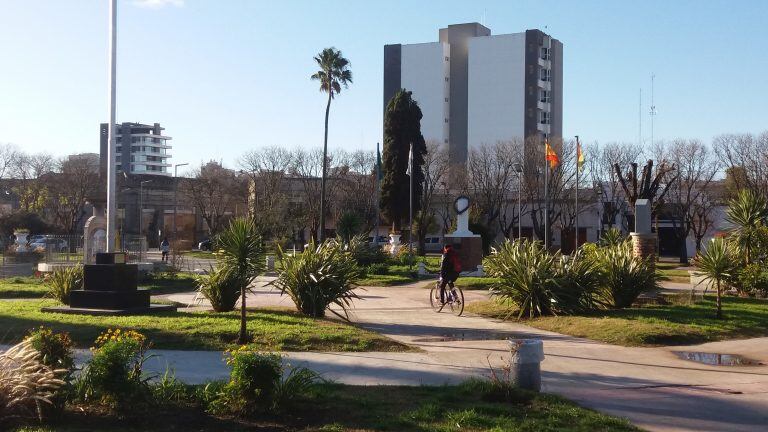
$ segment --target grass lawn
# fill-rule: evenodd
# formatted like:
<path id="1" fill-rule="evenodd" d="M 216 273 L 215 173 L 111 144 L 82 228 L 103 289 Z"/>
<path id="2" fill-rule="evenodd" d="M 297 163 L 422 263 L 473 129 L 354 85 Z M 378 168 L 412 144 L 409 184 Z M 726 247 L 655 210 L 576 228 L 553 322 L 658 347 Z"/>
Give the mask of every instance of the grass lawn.
<path id="1" fill-rule="evenodd" d="M 32 277 L 13 277 L 0 279 L 0 299 L 29 298 L 39 298 L 44 296 L 48 291 L 40 278 Z"/>
<path id="2" fill-rule="evenodd" d="M 203 413 L 199 406 L 171 409 L 155 408 L 152 415 L 122 422 L 114 417 L 90 415 L 71 408 L 59 426 L 51 427 L 17 429 L 17 432 L 80 432 L 96 430 L 166 432 L 185 431 L 235 431 L 248 430 L 291 431 L 447 431 L 640 431 L 627 421 L 588 410 L 557 396 L 512 390 L 510 398 L 504 399 L 497 389 L 486 382 L 471 381 L 461 385 L 449 387 L 352 386 L 332 384 L 321 385 L 312 396 L 296 401 L 284 414 L 247 420 L 214 417 Z"/>
<path id="3" fill-rule="evenodd" d="M 204 259 L 215 259 L 213 252 L 209 251 L 189 250 L 191 251 L 185 251 L 181 253 L 185 257 L 197 258 Z"/>
<path id="4" fill-rule="evenodd" d="M 599 311 L 589 315 L 548 317 L 523 320 L 525 324 L 545 330 L 627 346 L 649 346 L 694 344 L 720 340 L 768 336 L 768 300 L 728 297 L 724 297 L 723 302 L 724 319 L 718 321 L 715 317 L 715 296 L 708 296 L 703 300 L 691 305 L 649 305 L 641 307 L 618 310 Z M 495 318 L 505 318 L 508 309 L 492 301 L 469 303 L 465 311 Z"/>
<path id="5" fill-rule="evenodd" d="M 40 307 L 56 304 L 51 300 L 20 300 L 16 301 L 0 301 L 0 343 L 16 343 L 31 329 L 43 324 L 58 331 L 68 331 L 78 347 L 88 347 L 102 331 L 108 328 L 134 329 L 143 333 L 152 341 L 155 349 L 222 350 L 234 347 L 239 326 L 239 312 L 220 313 L 210 312 L 171 312 L 142 316 L 95 316 L 49 313 L 40 312 Z M 290 311 L 270 309 L 256 309 L 248 312 L 248 329 L 253 339 L 253 344 L 260 350 L 306 351 L 407 351 L 408 347 L 370 331 L 337 321 L 311 318 Z"/>
<path id="6" fill-rule="evenodd" d="M 42 298 L 47 294 L 48 289 L 41 278 L 31 277 L 13 277 L 11 278 L 0 279 L 0 299 L 37 298 Z M 184 273 L 180 273 L 172 277 L 165 275 L 154 276 L 149 279 L 139 281 L 139 287 L 151 289 L 153 295 L 168 294 L 181 292 L 194 291 L 196 287 L 194 275 Z"/>
<path id="7" fill-rule="evenodd" d="M 689 270 L 678 269 L 683 265 L 678 262 L 655 262 L 657 276 L 660 276 L 661 280 L 676 282 L 689 282 L 690 278 Z"/>

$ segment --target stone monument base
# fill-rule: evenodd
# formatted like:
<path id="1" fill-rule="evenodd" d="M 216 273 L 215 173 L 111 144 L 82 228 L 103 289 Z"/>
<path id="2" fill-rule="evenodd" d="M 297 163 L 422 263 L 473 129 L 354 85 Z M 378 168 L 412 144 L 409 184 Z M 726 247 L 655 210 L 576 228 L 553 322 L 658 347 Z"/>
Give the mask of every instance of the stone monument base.
<path id="1" fill-rule="evenodd" d="M 630 234 L 632 240 L 634 256 L 643 259 L 649 259 L 652 265 L 655 267 L 656 254 L 657 250 L 656 243 L 657 245 L 657 237 L 655 233 L 646 234 L 634 232 Z"/>
<path id="2" fill-rule="evenodd" d="M 478 265 L 482 265 L 483 254 L 482 239 L 480 235 L 464 236 L 456 236 L 449 234 L 444 236 L 444 240 L 446 244 L 452 244 L 455 252 L 456 252 L 460 259 L 463 272 L 464 271 L 475 271 Z"/>

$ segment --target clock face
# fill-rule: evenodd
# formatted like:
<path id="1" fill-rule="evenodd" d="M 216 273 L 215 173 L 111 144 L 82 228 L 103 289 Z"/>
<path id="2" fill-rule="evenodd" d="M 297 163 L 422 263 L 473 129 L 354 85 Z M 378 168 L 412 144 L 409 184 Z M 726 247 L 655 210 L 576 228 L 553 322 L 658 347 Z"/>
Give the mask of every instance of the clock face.
<path id="1" fill-rule="evenodd" d="M 460 196 L 455 200 L 454 204 L 454 208 L 457 213 L 458 214 L 462 214 L 468 210 L 469 209 L 470 201 L 468 197 L 464 196 Z"/>

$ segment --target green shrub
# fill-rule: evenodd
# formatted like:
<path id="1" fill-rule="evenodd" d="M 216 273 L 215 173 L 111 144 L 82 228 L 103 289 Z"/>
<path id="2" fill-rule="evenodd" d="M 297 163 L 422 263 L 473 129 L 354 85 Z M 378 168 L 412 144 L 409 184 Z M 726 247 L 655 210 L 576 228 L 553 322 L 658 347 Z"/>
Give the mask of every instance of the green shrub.
<path id="1" fill-rule="evenodd" d="M 375 263 L 369 265 L 366 270 L 366 274 L 381 275 L 385 275 L 389 274 L 389 266 L 385 263 Z"/>
<path id="2" fill-rule="evenodd" d="M 355 281 L 361 278 L 363 274 L 351 254 L 344 250 L 342 246 L 332 240 L 327 240 L 321 244 L 316 246 L 312 243 L 302 252 L 292 256 L 279 249 L 278 254 L 282 270 L 273 284 L 284 294 L 288 294 L 300 312 L 313 317 L 323 317 L 328 306 L 334 304 L 342 308 L 345 313 L 352 300 L 359 297 L 352 291 L 356 288 Z"/>
<path id="3" fill-rule="evenodd" d="M 599 266 L 595 259 L 595 251 L 580 249 L 570 256 L 561 256 L 557 268 L 557 284 L 553 289 L 557 303 L 554 305 L 558 311 L 565 313 L 577 313 L 606 307 L 606 300 L 601 288 L 602 276 Z"/>
<path id="4" fill-rule="evenodd" d="M 70 294 L 72 290 L 82 289 L 83 285 L 83 268 L 80 264 L 70 267 L 63 267 L 55 269 L 53 272 L 45 277 L 45 282 L 49 290 L 48 295 L 65 305 L 69 305 Z"/>
<path id="5" fill-rule="evenodd" d="M 387 253 L 382 248 L 367 242 L 367 238 L 360 236 L 354 236 L 347 244 L 346 249 L 354 258 L 358 265 L 363 267 L 375 264 L 385 263 L 389 257 Z"/>
<path id="6" fill-rule="evenodd" d="M 411 251 L 407 246 L 401 246 L 400 248 L 394 256 L 390 256 L 390 262 L 395 265 L 410 266 L 414 266 L 419 259 L 416 253 Z"/>
<path id="7" fill-rule="evenodd" d="M 653 290 L 658 288 L 658 279 L 652 261 L 634 257 L 631 243 L 626 241 L 599 249 L 597 257 L 597 264 L 601 270 L 602 276 L 602 282 L 605 290 L 605 294 L 613 307 L 618 308 L 630 307 L 641 293 Z"/>
<path id="8" fill-rule="evenodd" d="M 349 243 L 351 239 L 359 233 L 363 225 L 363 218 L 357 213 L 348 211 L 342 214 L 339 218 L 336 224 L 336 231 L 342 242 Z"/>
<path id="9" fill-rule="evenodd" d="M 627 237 L 619 230 L 615 228 L 611 228 L 603 232 L 598 244 L 602 247 L 607 247 L 616 246 L 623 243 L 628 241 L 628 237 Z"/>
<path id="10" fill-rule="evenodd" d="M 194 393 L 192 387 L 177 380 L 172 370 L 166 370 L 161 379 L 154 383 L 150 384 L 150 389 L 152 396 L 152 400 L 156 405 L 172 407 L 184 402 L 194 400 Z"/>
<path id="11" fill-rule="evenodd" d="M 69 371 L 71 373 L 74 367 L 73 342 L 67 333 L 54 333 L 52 329 L 41 325 L 39 328 L 31 331 L 27 337 L 34 349 L 40 353 L 40 361 L 45 365 L 52 369 L 57 370 L 61 369 Z"/>
<path id="12" fill-rule="evenodd" d="M 507 241 L 500 245 L 486 260 L 487 272 L 489 276 L 500 279 L 490 289 L 491 295 L 511 302 L 519 307 L 518 319 L 524 316 L 532 318 L 543 315 L 549 315 L 554 312 L 553 307 L 556 303 L 557 279 L 558 254 L 550 254 L 546 251 L 541 243 L 525 239 L 512 242 Z"/>
<path id="13" fill-rule="evenodd" d="M 96 340 L 92 349 L 93 355 L 76 384 L 76 392 L 79 398 L 86 402 L 95 402 L 104 404 L 119 411 L 123 411 L 129 408 L 135 408 L 148 399 L 148 391 L 147 380 L 142 377 L 142 369 L 148 347 L 145 336 L 132 330 L 123 331 L 119 329 L 114 330 L 110 329 L 101 334 Z"/>
<path id="14" fill-rule="evenodd" d="M 256 352 L 243 345 L 238 349 L 226 352 L 226 362 L 231 368 L 230 379 L 226 386 L 209 388 L 202 396 L 203 402 L 208 401 L 208 405 L 214 413 L 223 414 L 249 415 L 258 412 L 272 412 L 280 410 L 297 397 L 307 394 L 319 380 L 319 375 L 305 368 L 294 368 L 286 375 L 281 355 Z"/>
<path id="15" fill-rule="evenodd" d="M 768 269 L 766 269 L 764 265 L 755 263 L 747 265 L 738 271 L 737 278 L 735 285 L 740 294 L 754 296 L 760 296 L 765 297 L 768 293 Z"/>
<path id="16" fill-rule="evenodd" d="M 217 312 L 226 312 L 234 310 L 237 301 L 240 295 L 240 280 L 236 277 L 231 272 L 220 266 L 212 267 L 208 275 L 202 275 L 196 278 L 200 293 L 210 302 L 213 309 Z"/>

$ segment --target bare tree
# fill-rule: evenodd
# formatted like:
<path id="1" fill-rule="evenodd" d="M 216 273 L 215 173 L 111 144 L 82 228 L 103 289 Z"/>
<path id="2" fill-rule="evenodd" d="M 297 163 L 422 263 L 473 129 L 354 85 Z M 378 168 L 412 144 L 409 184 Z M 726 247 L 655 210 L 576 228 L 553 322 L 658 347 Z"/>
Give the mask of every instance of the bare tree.
<path id="1" fill-rule="evenodd" d="M 86 215 L 84 209 L 87 199 L 95 193 L 99 185 L 99 176 L 98 169 L 88 160 L 84 158 L 71 158 L 57 161 L 59 172 L 54 174 L 48 174 L 44 176 L 46 181 L 50 197 L 47 207 L 52 214 L 54 223 L 70 234 L 76 233 L 82 221 Z"/>
<path id="2" fill-rule="evenodd" d="M 723 163 L 729 175 L 731 181 L 735 182 L 735 189 L 747 188 L 763 195 L 768 194 L 768 130 L 757 136 L 746 134 L 727 134 L 716 137 L 713 142 L 713 147 L 718 159 Z"/>
<path id="3" fill-rule="evenodd" d="M 642 149 L 632 144 L 617 143 L 613 142 L 602 145 L 594 145 L 587 149 L 587 158 L 588 172 L 601 202 L 599 210 L 608 224 L 608 228 L 612 228 L 618 216 L 625 214 L 628 209 L 628 202 L 621 186 L 619 176 L 614 169 L 614 165 L 627 166 L 636 163 L 642 153 Z M 622 229 L 627 230 L 626 219 L 621 217 Z"/>
<path id="4" fill-rule="evenodd" d="M 438 141 L 430 140 L 426 142 L 427 149 L 427 153 L 424 158 L 424 164 L 422 168 L 424 175 L 424 183 L 422 188 L 421 205 L 421 209 L 415 216 L 416 233 L 418 242 L 418 253 L 423 256 L 425 252 L 425 240 L 426 236 L 430 231 L 435 229 L 437 212 L 435 204 L 436 199 L 440 193 L 445 191 L 445 183 L 447 180 L 449 164 L 448 154 L 447 150 Z"/>
<path id="5" fill-rule="evenodd" d="M 12 167 L 11 171 L 16 180 L 14 191 L 18 196 L 20 207 L 23 211 L 30 212 L 37 212 L 42 211 L 48 199 L 49 192 L 45 183 L 41 178 L 44 174 L 52 172 L 55 165 L 55 160 L 51 155 L 43 153 L 30 155 L 23 153 L 17 153 L 12 160 Z"/>
<path id="6" fill-rule="evenodd" d="M 191 178 L 184 179 L 182 183 L 184 191 L 200 213 L 208 228 L 211 235 L 215 235 L 223 228 L 225 223 L 231 218 L 235 211 L 236 203 L 240 202 L 246 187 L 242 179 L 238 177 L 235 171 L 225 168 L 219 162 L 211 161 L 195 169 Z"/>
<path id="7" fill-rule="evenodd" d="M 695 240 L 695 249 L 697 254 L 701 251 L 703 239 L 711 230 L 714 226 L 715 218 L 715 210 L 717 206 L 717 202 L 713 197 L 713 192 L 710 187 L 709 190 L 703 192 L 699 195 L 697 200 L 693 202 L 689 214 L 689 224 Z"/>
<path id="8" fill-rule="evenodd" d="M 288 192 L 289 182 L 287 178 L 292 164 L 292 153 L 284 148 L 275 146 L 247 152 L 239 159 L 238 164 L 242 170 L 249 178 L 248 197 L 247 201 L 250 215 L 264 236 L 279 241 L 293 235 L 292 231 L 290 201 Z"/>
<path id="9" fill-rule="evenodd" d="M 320 224 L 320 215 L 321 181 L 323 155 L 322 150 L 305 150 L 300 148 L 293 151 L 292 164 L 290 170 L 292 177 L 297 181 L 297 193 L 300 197 L 301 204 L 293 209 L 302 228 L 309 229 L 310 235 L 312 239 L 317 239 L 317 234 Z"/>
<path id="10" fill-rule="evenodd" d="M 521 144 L 516 141 L 500 141 L 492 145 L 486 144 L 471 149 L 467 164 L 468 184 L 469 191 L 473 198 L 473 205 L 479 215 L 482 222 L 487 228 L 494 239 L 498 228 L 504 230 L 500 218 L 510 200 L 509 192 L 516 175 L 514 164 L 519 160 L 518 150 Z"/>
<path id="11" fill-rule="evenodd" d="M 376 193 L 376 181 L 375 172 L 376 154 L 371 151 L 358 150 L 351 152 L 337 151 L 331 158 L 337 162 L 331 172 L 329 198 L 329 207 L 333 209 L 336 221 L 340 221 L 344 214 L 353 214 L 361 220 L 360 232 L 368 232 L 374 227 L 376 208 L 378 204 Z"/>

